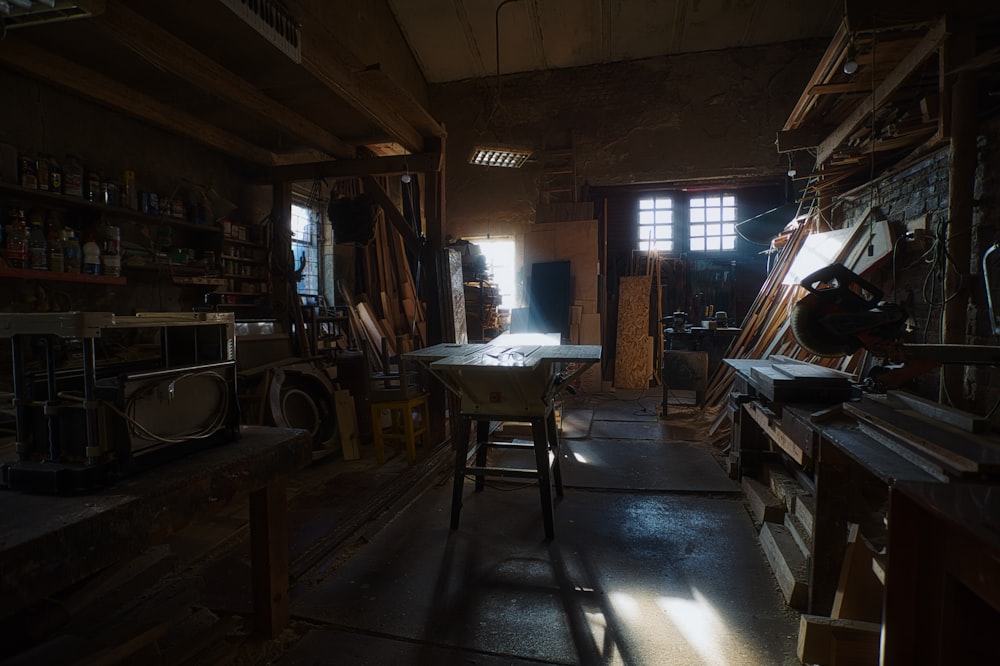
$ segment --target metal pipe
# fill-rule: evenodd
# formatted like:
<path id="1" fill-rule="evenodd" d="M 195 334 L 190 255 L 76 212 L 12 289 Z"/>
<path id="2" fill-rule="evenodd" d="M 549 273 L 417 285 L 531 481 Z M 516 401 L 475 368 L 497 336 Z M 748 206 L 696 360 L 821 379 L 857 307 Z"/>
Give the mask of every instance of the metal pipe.
<path id="1" fill-rule="evenodd" d="M 44 340 L 44 346 L 46 367 L 47 397 L 43 410 L 48 431 L 49 445 L 49 460 L 56 463 L 59 459 L 61 454 L 59 443 L 59 426 L 58 419 L 59 415 L 58 404 L 58 391 L 55 367 L 55 361 L 53 353 L 52 336 L 45 335 Z"/>
<path id="2" fill-rule="evenodd" d="M 995 243 L 984 253 L 981 261 L 989 314 L 991 331 L 993 335 L 1000 335 L 1000 324 L 997 319 L 994 308 L 991 285 L 989 280 L 988 261 L 989 256 L 994 252 L 998 250 L 999 243 Z"/>

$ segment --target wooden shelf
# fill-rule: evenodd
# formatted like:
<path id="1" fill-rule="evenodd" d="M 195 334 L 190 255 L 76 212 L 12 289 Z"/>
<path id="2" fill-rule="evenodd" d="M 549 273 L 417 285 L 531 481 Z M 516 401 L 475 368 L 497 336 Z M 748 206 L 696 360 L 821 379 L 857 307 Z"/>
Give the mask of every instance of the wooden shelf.
<path id="1" fill-rule="evenodd" d="M 263 249 L 263 245 L 259 243 L 254 241 L 250 241 L 242 240 L 236 238 L 223 236 L 223 243 L 229 243 L 239 245 L 254 247 L 258 248 Z"/>
<path id="2" fill-rule="evenodd" d="M 225 274 L 221 277 L 228 279 L 250 281 L 263 282 L 267 282 L 267 278 L 252 276 L 245 276 L 233 274 Z"/>
<path id="3" fill-rule="evenodd" d="M 50 207 L 72 208 L 97 211 L 103 215 L 125 218 L 133 222 L 171 226 L 176 228 L 187 229 L 204 233 L 221 234 L 221 228 L 215 225 L 203 224 L 197 224 L 184 220 L 164 215 L 152 215 L 120 206 L 112 206 L 69 195 L 52 193 L 43 191 L 28 190 L 8 183 L 0 183 L 0 195 L 6 195 L 17 199 L 34 201 Z"/>
<path id="4" fill-rule="evenodd" d="M 261 260 L 244 257 L 240 257 L 228 255 L 220 255 L 220 260 L 226 260 L 245 263 L 249 263 L 262 264 Z"/>
<path id="5" fill-rule="evenodd" d="M 123 277 L 98 276 L 80 273 L 54 272 L 45 270 L 25 269 L 6 267 L 0 267 L 0 278 L 10 278 L 31 279 L 55 281 L 98 284 L 113 285 L 125 285 L 128 281 Z"/>

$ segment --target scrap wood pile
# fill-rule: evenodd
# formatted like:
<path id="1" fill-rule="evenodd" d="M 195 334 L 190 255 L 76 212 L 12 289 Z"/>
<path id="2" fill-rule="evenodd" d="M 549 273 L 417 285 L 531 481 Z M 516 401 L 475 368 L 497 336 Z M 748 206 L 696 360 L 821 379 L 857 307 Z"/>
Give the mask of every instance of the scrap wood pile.
<path id="1" fill-rule="evenodd" d="M 833 358 L 819 357 L 802 348 L 793 337 L 789 320 L 793 305 L 807 293 L 799 284 L 787 285 L 783 283 L 797 255 L 804 245 L 814 225 L 811 217 L 780 238 L 782 246 L 775 265 L 762 286 L 744 321 L 741 334 L 735 339 L 726 354 L 726 358 L 743 359 L 767 359 L 774 354 L 827 367 L 851 374 L 857 378 L 864 369 L 867 361 L 867 351 L 860 350 L 852 355 Z M 716 407 L 724 403 L 730 393 L 735 372 L 730 365 L 723 363 L 715 371 L 710 379 L 706 395 L 706 405 Z M 852 243 L 841 252 L 842 257 L 851 256 L 857 244 L 865 241 L 864 234 L 852 235 Z M 716 427 L 728 411 L 722 409 Z"/>
<path id="2" fill-rule="evenodd" d="M 383 370 L 383 344 L 389 356 L 423 347 L 426 340 L 426 304 L 418 298 L 411 260 L 401 234 L 386 222 L 384 213 L 380 210 L 376 216 L 374 239 L 361 250 L 364 290 L 354 295 L 344 285 L 340 285 L 341 295 L 347 304 L 352 335 L 358 346 L 366 351 L 373 369 Z"/>

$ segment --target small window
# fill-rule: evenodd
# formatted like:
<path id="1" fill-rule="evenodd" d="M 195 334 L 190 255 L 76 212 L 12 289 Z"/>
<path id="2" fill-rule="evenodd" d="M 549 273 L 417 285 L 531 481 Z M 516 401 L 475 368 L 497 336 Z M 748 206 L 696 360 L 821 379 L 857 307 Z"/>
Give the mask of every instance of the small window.
<path id="1" fill-rule="evenodd" d="M 673 226 L 674 218 L 673 201 L 669 196 L 639 199 L 638 222 L 638 246 L 640 251 L 673 251 Z"/>
<path id="2" fill-rule="evenodd" d="M 689 203 L 690 209 L 690 248 L 692 252 L 733 251 L 736 245 L 736 196 L 726 195 L 713 195 L 691 198 Z"/>
<path id="3" fill-rule="evenodd" d="M 320 218 L 316 211 L 306 206 L 293 204 L 291 220 L 292 242 L 292 248 L 296 270 L 303 265 L 302 276 L 297 288 L 300 294 L 320 294 L 319 271 L 319 247 L 320 243 L 318 223 Z"/>

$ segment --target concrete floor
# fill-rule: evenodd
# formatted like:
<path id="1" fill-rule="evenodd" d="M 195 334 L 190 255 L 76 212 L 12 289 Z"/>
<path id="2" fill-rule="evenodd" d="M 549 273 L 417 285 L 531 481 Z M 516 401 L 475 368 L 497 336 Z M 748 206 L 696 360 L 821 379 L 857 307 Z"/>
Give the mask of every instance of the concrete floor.
<path id="1" fill-rule="evenodd" d="M 676 409 L 666 421 L 656 418 L 657 396 L 618 392 L 612 397 L 592 397 L 580 412 L 566 419 L 567 431 L 562 438 L 565 497 L 555 505 L 555 540 L 544 541 L 537 486 L 490 480 L 479 495 L 467 480 L 460 529 L 449 530 L 451 480 L 442 474 L 427 490 L 406 499 L 392 519 L 366 531 L 350 552 L 303 567 L 291 590 L 296 637 L 277 662 L 284 666 L 314 664 L 518 664 L 794 665 L 798 615 L 786 608 L 759 546 L 738 485 L 728 479 L 700 435 L 708 426 L 690 417 L 692 410 Z M 309 534 L 311 529 L 300 526 L 293 533 Z M 320 511 L 299 515 L 315 520 Z"/>

